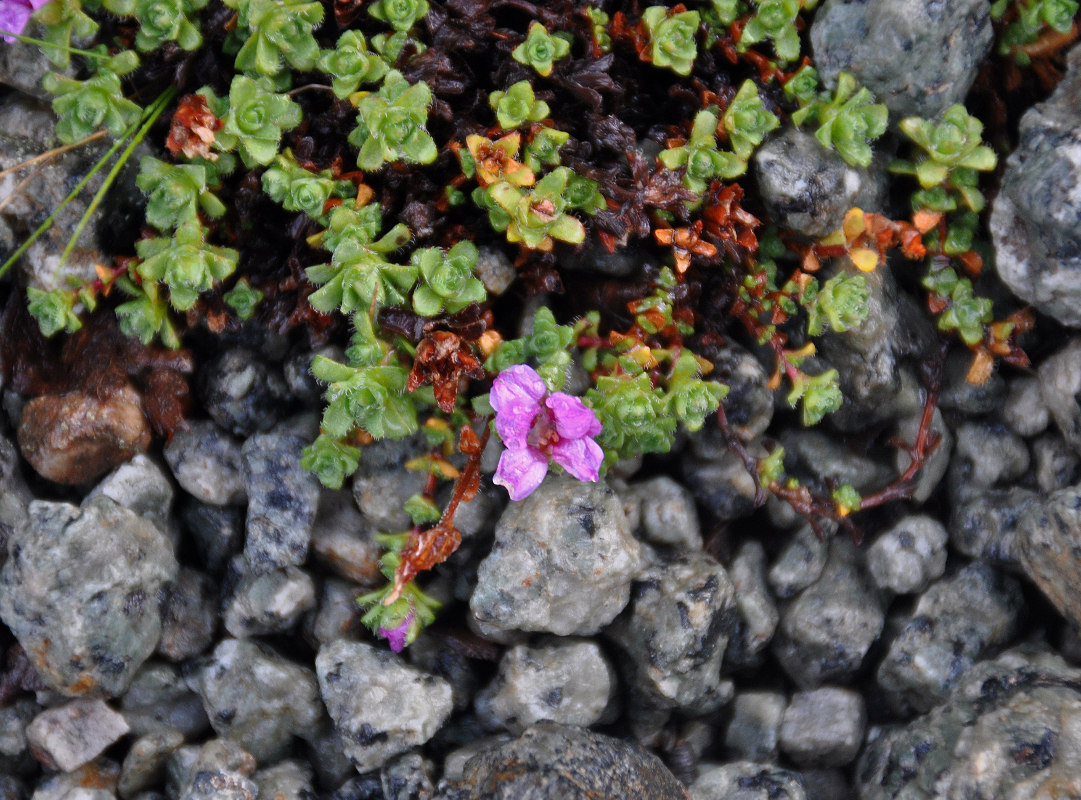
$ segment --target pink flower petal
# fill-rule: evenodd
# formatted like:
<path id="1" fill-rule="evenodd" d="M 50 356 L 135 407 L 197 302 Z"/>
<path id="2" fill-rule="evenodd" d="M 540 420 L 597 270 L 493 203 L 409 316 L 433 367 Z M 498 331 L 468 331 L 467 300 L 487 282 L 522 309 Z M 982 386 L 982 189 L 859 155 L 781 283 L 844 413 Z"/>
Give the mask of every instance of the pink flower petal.
<path id="1" fill-rule="evenodd" d="M 593 410 L 586 406 L 580 398 L 568 395 L 560 392 L 555 392 L 544 402 L 552 412 L 558 434 L 565 439 L 576 439 L 595 436 L 601 432 L 601 425 Z"/>
<path id="2" fill-rule="evenodd" d="M 547 473 L 548 463 L 547 457 L 535 448 L 528 447 L 517 449 L 507 449 L 501 455 L 493 481 L 496 484 L 504 486 L 508 490 L 511 500 L 517 501 L 525 498 L 539 486 Z"/>
<path id="3" fill-rule="evenodd" d="M 538 404 L 547 392 L 546 386 L 536 371 L 526 365 L 515 365 L 501 372 L 494 381 L 490 395 L 490 403 L 493 409 L 498 412 L 505 406 L 512 403 L 529 403 Z"/>
<path id="4" fill-rule="evenodd" d="M 523 448 L 527 446 L 527 437 L 535 420 L 542 410 L 536 402 L 528 399 L 524 401 L 518 400 L 504 404 L 497 414 L 495 422 L 496 431 L 506 447 L 512 449 Z"/>
<path id="5" fill-rule="evenodd" d="M 408 634 L 415 617 L 415 613 L 412 608 L 397 626 L 390 628 L 379 627 L 378 631 L 378 635 L 387 640 L 388 644 L 393 651 L 397 653 L 402 651 L 405 646 Z"/>
<path id="6" fill-rule="evenodd" d="M 599 471 L 604 455 L 600 446 L 594 440 L 588 438 L 564 439 L 552 447 L 552 459 L 578 480 L 596 482 L 599 478 Z"/>
<path id="7" fill-rule="evenodd" d="M 29 5 L 8 0 L 0 0 L 0 29 L 21 35 L 33 12 Z M 5 35 L 3 39 L 8 42 L 16 41 L 13 37 Z"/>

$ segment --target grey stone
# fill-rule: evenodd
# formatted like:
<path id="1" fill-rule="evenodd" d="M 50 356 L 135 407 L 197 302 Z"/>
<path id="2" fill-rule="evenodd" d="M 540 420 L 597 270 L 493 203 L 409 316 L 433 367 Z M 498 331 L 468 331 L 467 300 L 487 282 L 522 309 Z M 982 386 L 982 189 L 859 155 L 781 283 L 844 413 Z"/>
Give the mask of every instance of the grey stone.
<path id="1" fill-rule="evenodd" d="M 212 740 L 201 746 L 187 770 L 187 774 L 178 793 L 178 800 L 257 800 L 258 786 L 251 778 L 256 766 L 256 759 L 235 743 L 223 740 Z"/>
<path id="2" fill-rule="evenodd" d="M 343 363 L 347 358 L 341 347 L 332 344 L 319 347 L 313 350 L 303 346 L 295 347 L 283 364 L 283 377 L 294 399 L 304 406 L 318 406 L 323 394 L 323 389 L 312 373 L 311 367 L 314 357 L 318 355 Z"/>
<path id="3" fill-rule="evenodd" d="M 312 786 L 313 776 L 311 768 L 306 764 L 297 760 L 286 760 L 267 768 L 259 770 L 252 777 L 258 788 L 258 799 L 263 800 L 314 800 L 315 796 Z"/>
<path id="4" fill-rule="evenodd" d="M 870 212 L 881 212 L 885 196 L 885 175 L 875 170 L 850 165 L 836 152 L 822 146 L 811 132 L 788 125 L 765 141 L 755 152 L 753 158 L 754 174 L 770 219 L 776 224 L 816 239 L 824 237 L 840 229 L 845 213 L 854 206 Z"/>
<path id="5" fill-rule="evenodd" d="M 769 584 L 776 596 L 782 600 L 791 598 L 817 581 L 826 565 L 829 549 L 828 541 L 819 538 L 809 524 L 805 523 L 792 534 L 769 570 L 768 575 Z M 832 535 L 834 528 L 829 526 L 827 533 Z"/>
<path id="6" fill-rule="evenodd" d="M 1043 399 L 1051 415 L 1066 441 L 1079 453 L 1081 453 L 1081 406 L 1078 399 L 1081 394 L 1081 339 L 1075 339 L 1063 348 L 1044 360 L 1037 372 Z"/>
<path id="7" fill-rule="evenodd" d="M 221 572 L 229 560 L 242 547 L 245 517 L 244 509 L 234 506 L 220 506 L 203 503 L 187 497 L 180 507 L 180 518 L 189 533 L 202 564 L 211 572 Z"/>
<path id="8" fill-rule="evenodd" d="M 339 787 L 346 783 L 349 778 L 357 774 L 352 761 L 344 754 L 342 742 L 328 716 L 317 734 L 309 740 L 309 747 L 306 753 L 309 762 L 315 771 L 318 783 L 323 787 Z M 379 800 L 377 794 L 375 800 Z"/>
<path id="9" fill-rule="evenodd" d="M 845 771 L 838 768 L 822 768 L 820 769 L 804 769 L 800 771 L 800 777 L 808 800 L 850 800 L 855 796 Z"/>
<path id="10" fill-rule="evenodd" d="M 1081 197 L 1077 166 L 1081 163 L 1081 50 L 1075 45 L 1069 53 L 1069 71 L 1049 99 L 1030 108 L 1020 120 L 1019 145 L 1007 159 L 1000 190 L 994 201 L 989 225 L 996 251 L 995 265 L 1000 278 L 1017 296 L 1071 328 L 1081 326 L 1081 293 L 1077 278 L 1081 270 Z"/>
<path id="11" fill-rule="evenodd" d="M 301 438 L 287 433 L 273 432 L 253 435 L 244 443 L 242 450 L 249 501 L 247 511 L 244 557 L 251 572 L 259 575 L 281 567 L 303 564 L 307 556 L 320 490 L 318 478 L 300 466 L 300 455 L 305 443 Z"/>
<path id="12" fill-rule="evenodd" d="M 361 587 L 344 581 L 331 578 L 323 581 L 319 593 L 317 611 L 305 617 L 304 630 L 306 636 L 315 648 L 339 638 L 355 638 L 362 628 L 360 624 L 361 613 L 354 599 L 363 593 Z"/>
<path id="13" fill-rule="evenodd" d="M 70 78 L 74 71 L 73 67 L 59 68 L 51 62 L 47 54 L 47 49 L 28 42 L 12 41 L 4 44 L 0 51 L 0 83 L 42 100 L 48 100 L 52 97 L 43 89 L 41 82 L 46 73 L 55 71 Z M 34 132 L 40 137 L 42 150 L 56 143 L 52 133 L 55 122 L 46 127 L 41 128 Z M 32 20 L 22 32 L 28 37 L 43 38 L 46 32 L 45 26 Z M 0 198 L 6 193 L 0 188 Z M 1 126 L 0 130 L 10 130 Z"/>
<path id="14" fill-rule="evenodd" d="M 699 776 L 690 787 L 690 800 L 807 800 L 798 773 L 783 769 L 772 764 L 749 761 L 740 761 L 723 765 L 701 764 Z"/>
<path id="15" fill-rule="evenodd" d="M 29 791 L 22 780 L 12 775 L 0 775 L 0 797 L 3 800 L 26 800 L 29 796 Z"/>
<path id="16" fill-rule="evenodd" d="M 512 733 L 519 734 L 532 724 L 546 719 L 564 724 L 588 727 L 601 719 L 617 686 L 616 673 L 595 642 L 580 640 L 560 640 L 547 645 L 533 647 L 518 645 L 506 652 L 501 660 L 496 678 L 478 697 L 477 704 L 482 717 L 491 717 Z"/>
<path id="17" fill-rule="evenodd" d="M 107 259 L 95 244 L 111 223 L 107 214 L 94 214 L 68 259 L 61 266 L 60 256 L 95 193 L 102 185 L 106 173 L 99 171 L 87 184 L 83 192 L 57 213 L 53 224 L 26 252 L 19 263 L 24 285 L 44 290 L 68 287 L 69 277 L 79 284 L 96 279 L 95 264 Z M 14 191 L 30 170 L 11 173 L 0 178 L 0 197 L 11 197 L 0 217 L 9 231 L 21 241 L 58 208 L 73 187 L 72 176 L 87 176 L 97 160 L 105 154 L 109 145 L 99 140 L 74 149 L 34 167 L 33 179 Z M 14 93 L 0 107 L 0 170 L 12 167 L 54 146 L 57 140 L 50 133 L 55 130 L 56 118 L 45 103 Z M 123 171 L 114 187 L 118 194 L 130 196 L 129 187 L 134 189 L 133 172 L 130 168 Z M 38 62 L 27 65 L 28 71 L 19 82 L 36 79 L 32 93 L 41 94 L 39 69 L 45 66 Z M 5 44 L 1 49 L 5 55 L 14 45 Z M 17 47 L 35 49 L 34 45 L 22 44 Z M 6 56 L 0 54 L 0 70 Z M 138 154 L 129 163 L 138 164 Z M 5 261 L 11 252 L 3 252 Z"/>
<path id="18" fill-rule="evenodd" d="M 359 512 L 351 495 L 346 491 L 332 491 L 324 489 L 321 494 L 312 533 L 311 550 L 316 560 L 343 578 L 365 586 L 371 586 L 381 581 L 383 577 L 379 570 L 379 561 L 385 549 L 373 538 L 377 532 L 370 522 Z M 456 513 L 455 522 L 457 527 L 461 515 Z"/>
<path id="19" fill-rule="evenodd" d="M 27 741 L 38 759 L 47 766 L 65 772 L 69 772 L 89 762 L 130 730 L 123 717 L 99 699 L 79 698 L 41 712 L 27 727 Z"/>
<path id="20" fill-rule="evenodd" d="M 167 585 L 165 601 L 162 606 L 162 635 L 157 650 L 159 654 L 175 662 L 183 661 L 202 653 L 212 642 L 218 619 L 216 588 L 209 577 L 203 573 L 181 566 L 176 580 Z"/>
<path id="21" fill-rule="evenodd" d="M 288 407 L 289 391 L 280 371 L 251 351 L 240 347 L 226 351 L 202 368 L 196 389 L 206 411 L 221 428 L 237 436 L 248 437 L 255 433 L 268 431 L 283 418 Z"/>
<path id="22" fill-rule="evenodd" d="M 1057 655 L 1034 648 L 1018 648 L 972 667 L 944 704 L 904 726 L 882 729 L 870 734 L 854 773 L 861 800 L 930 800 L 934 798 L 1024 798 L 1077 796 L 1081 791 L 1081 777 L 1075 767 L 1081 755 L 1081 671 L 1070 667 Z"/>
<path id="23" fill-rule="evenodd" d="M 946 548 L 948 534 L 944 526 L 932 517 L 925 515 L 911 515 L 902 519 L 880 534 L 867 549 L 866 560 L 868 570 L 875 584 L 879 589 L 897 594 L 907 594 L 921 592 L 944 572 L 947 558 Z"/>
<path id="24" fill-rule="evenodd" d="M 739 455 L 729 449 L 724 449 L 718 458 L 703 459 L 692 454 L 680 460 L 684 484 L 692 493 L 694 497 L 709 514 L 720 520 L 733 520 L 748 516 L 755 509 L 756 484 Z"/>
<path id="25" fill-rule="evenodd" d="M 611 621 L 628 602 L 631 582 L 640 565 L 639 545 L 631 535 L 618 495 L 604 483 L 583 483 L 566 475 L 549 477 L 526 500 L 510 504 L 499 520 L 490 554 L 480 563 L 476 588 L 470 600 L 471 613 L 482 624 L 498 630 L 547 631 L 561 635 L 592 634 Z"/>
<path id="26" fill-rule="evenodd" d="M 990 488 L 999 483 L 1007 483 L 1026 474 L 1029 467 L 1029 452 L 1024 440 L 1001 424 L 977 421 L 963 423 L 955 429 L 956 440 L 950 478 L 953 485 L 964 484 L 968 489 Z"/>
<path id="27" fill-rule="evenodd" d="M 1081 564 L 1077 556 L 1081 542 L 1081 487 L 1073 486 L 1054 492 L 1033 504 L 1021 518 L 1018 524 L 1020 563 L 1026 574 L 1065 617 L 1076 627 L 1081 626 L 1081 602 L 1077 590 L 1081 577 Z"/>
<path id="28" fill-rule="evenodd" d="M 971 383 L 966 379 L 973 358 L 968 350 L 953 350 L 947 357 L 939 398 L 939 409 L 955 411 L 967 416 L 978 416 L 994 412 L 1002 406 L 1006 398 L 1006 382 L 998 372 L 993 372 L 983 383 Z"/>
<path id="29" fill-rule="evenodd" d="M 223 623 L 226 630 L 235 637 L 242 638 L 273 633 L 283 633 L 294 627 L 304 613 L 314 608 L 316 604 L 314 583 L 309 575 L 299 568 L 291 566 L 263 574 L 244 576 L 223 609 Z"/>
<path id="30" fill-rule="evenodd" d="M 412 752 L 394 757 L 384 764 L 380 772 L 380 780 L 385 800 L 430 800 L 435 790 L 433 781 L 434 765 L 418 753 Z"/>
<path id="31" fill-rule="evenodd" d="M 694 552 L 679 555 L 671 560 L 644 570 L 635 583 L 629 608 L 609 629 L 608 633 L 629 656 L 628 668 L 638 689 L 652 696 L 658 703 L 699 712 L 714 710 L 730 698 L 731 687 L 721 684 L 720 668 L 729 639 L 735 631 L 738 614 L 734 588 L 724 568 L 706 553 Z"/>
<path id="32" fill-rule="evenodd" d="M 314 734 L 323 716 L 315 677 L 311 670 L 285 659 L 269 648 L 246 640 L 226 639 L 217 646 L 198 675 L 197 688 L 212 726 L 221 738 L 235 742 L 261 761 L 279 758 L 288 751 L 294 737 Z"/>
<path id="33" fill-rule="evenodd" d="M 189 740 L 196 739 L 211 727 L 199 696 L 187 687 L 180 675 L 178 667 L 163 663 L 148 662 L 140 669 L 121 701 L 121 709 L 134 735 L 139 736 L 171 730 L 179 730 Z"/>
<path id="34" fill-rule="evenodd" d="M 490 295 L 497 296 L 503 293 L 517 277 L 517 271 L 502 249 L 482 246 L 478 250 L 477 262 L 474 268 L 474 272 L 484 285 Z"/>
<path id="35" fill-rule="evenodd" d="M 32 699 L 23 697 L 17 700 L 10 705 L 0 707 L 0 756 L 15 757 L 25 755 L 28 745 L 26 735 L 26 729 L 30 722 L 41 710 L 37 703 Z"/>
<path id="36" fill-rule="evenodd" d="M 950 543 L 961 554 L 997 565 L 1016 565 L 1018 561 L 1018 521 L 1028 508 L 1038 502 L 1039 496 L 1030 490 L 1019 487 L 1004 489 L 968 489 L 963 487 L 957 490 L 949 523 Z"/>
<path id="37" fill-rule="evenodd" d="M 1058 434 L 1048 434 L 1038 438 L 1031 443 L 1032 460 L 1036 463 L 1034 471 L 1037 487 L 1041 492 L 1050 493 L 1077 483 L 1081 476 L 1081 456 Z"/>
<path id="38" fill-rule="evenodd" d="M 697 550 L 702 548 L 701 530 L 693 498 L 688 490 L 667 476 L 658 476 L 630 486 L 625 496 L 638 504 L 642 532 L 646 539 L 655 544 L 668 545 L 687 550 Z"/>
<path id="39" fill-rule="evenodd" d="M 165 778 L 167 760 L 174 751 L 185 743 L 183 733 L 174 729 L 164 729 L 158 732 L 144 735 L 133 742 L 122 764 L 118 785 L 118 793 L 121 798 L 128 800 L 141 791 L 162 784 Z"/>
<path id="40" fill-rule="evenodd" d="M 119 770 L 119 764 L 104 757 L 72 771 L 54 775 L 39 783 L 30 800 L 115 800 L 115 792 Z"/>
<path id="41" fill-rule="evenodd" d="M 967 566 L 955 575 L 938 581 L 922 594 L 913 613 L 898 636 L 893 641 L 877 673 L 878 682 L 894 707 L 903 713 L 925 712 L 947 697 L 971 665 L 1010 640 L 1015 631 L 1022 606 L 1021 586 L 1012 578 L 1006 577 L 985 564 L 977 562 Z"/>
<path id="42" fill-rule="evenodd" d="M 626 742 L 580 728 L 543 721 L 526 730 L 518 739 L 482 751 L 467 762 L 460 780 L 441 783 L 434 800 L 487 800 L 491 798 L 514 798 L 518 800 L 591 800 L 598 798 L 618 797 L 622 800 L 690 800 L 685 789 L 655 756 L 632 742 Z"/>
<path id="43" fill-rule="evenodd" d="M 1050 422 L 1050 412 L 1044 401 L 1040 382 L 1037 377 L 1022 376 L 1009 380 L 1007 395 L 1001 409 L 1001 417 L 1004 423 L 1019 435 L 1028 438 L 1038 435 L 1046 429 Z"/>
<path id="44" fill-rule="evenodd" d="M 766 574 L 766 553 L 760 542 L 751 540 L 742 545 L 729 566 L 728 573 L 734 587 L 737 607 L 739 614 L 736 630 L 729 642 L 725 660 L 732 665 L 752 665 L 761 660 L 759 656 L 772 638 L 779 620 L 779 611 L 769 591 Z"/>
<path id="45" fill-rule="evenodd" d="M 33 497 L 21 474 L 22 459 L 15 444 L 5 437 L 0 435 L 0 567 L 6 561 L 8 554 L 8 543 L 15 531 L 26 526 L 29 520 L 28 507 Z"/>
<path id="46" fill-rule="evenodd" d="M 396 532 L 408 529 L 413 523 L 403 507 L 407 499 L 414 494 L 423 493 L 426 477 L 425 473 L 406 470 L 404 464 L 410 459 L 427 451 L 425 442 L 418 436 L 399 440 L 380 439 L 362 448 L 358 468 L 353 480 L 353 494 L 359 508 L 378 530 Z"/>
<path id="47" fill-rule="evenodd" d="M 158 595 L 166 582 L 175 578 L 178 568 L 169 542 L 156 526 L 106 497 L 98 497 L 80 509 L 64 503 L 36 501 L 31 504 L 29 525 L 12 536 L 11 555 L 0 573 L 0 615 L 15 634 L 40 675 L 50 687 L 66 695 L 117 696 L 127 688 L 139 666 L 153 653 L 162 632 Z"/>
<path id="48" fill-rule="evenodd" d="M 210 420 L 189 421 L 188 430 L 177 430 L 162 452 L 175 478 L 182 488 L 200 502 L 215 505 L 243 504 L 247 497 L 240 443 Z"/>
<path id="49" fill-rule="evenodd" d="M 783 668 L 801 688 L 808 689 L 829 682 L 848 680 L 857 672 L 884 625 L 884 612 L 881 600 L 861 562 L 861 554 L 847 537 L 836 536 L 830 540 L 828 560 L 819 578 L 783 607 L 777 633 L 774 638 L 773 649 Z"/>
<path id="50" fill-rule="evenodd" d="M 828 279 L 833 271 L 863 278 L 867 294 L 867 315 L 863 322 L 842 332 L 829 332 L 818 338 L 818 352 L 825 363 L 837 369 L 844 402 L 829 418 L 832 426 L 844 431 L 862 430 L 874 424 L 915 413 L 922 408 L 923 394 L 910 369 L 902 361 L 907 357 L 920 358 L 934 346 L 935 334 L 925 315 L 912 298 L 899 288 L 889 269 L 877 269 L 870 273 L 862 273 L 847 258 L 840 266 L 823 270 L 820 280 Z"/>
<path id="51" fill-rule="evenodd" d="M 772 420 L 774 409 L 773 392 L 768 388 L 769 377 L 762 365 L 754 355 L 736 343 L 726 340 L 724 344 L 713 348 L 706 346 L 701 353 L 714 365 L 708 377 L 730 387 L 724 402 L 726 417 L 730 432 L 746 445 L 764 433 Z M 728 448 L 718 425 L 711 419 L 707 419 L 703 428 L 690 439 L 689 445 L 694 453 L 704 459 L 718 459 Z"/>
<path id="52" fill-rule="evenodd" d="M 465 767 L 469 760 L 482 751 L 494 748 L 515 740 L 516 737 L 506 733 L 500 733 L 476 740 L 448 753 L 444 761 L 442 777 L 443 781 L 450 783 L 462 780 Z"/>
<path id="53" fill-rule="evenodd" d="M 861 492 L 869 492 L 887 483 L 893 477 L 890 469 L 874 459 L 860 455 L 841 440 L 820 430 L 813 430 L 793 428 L 782 433 L 781 442 L 785 449 L 785 467 L 788 472 L 799 477 L 801 481 L 828 494 L 830 486 L 848 484 Z"/>
<path id="54" fill-rule="evenodd" d="M 780 693 L 764 691 L 737 692 L 733 704 L 731 717 L 724 736 L 724 745 L 731 757 L 753 761 L 770 761 L 776 759 L 781 726 L 787 704 L 784 696 Z"/>
<path id="55" fill-rule="evenodd" d="M 170 518 L 174 496 L 173 488 L 164 471 L 152 460 L 145 455 L 139 453 L 130 461 L 119 466 L 103 479 L 84 499 L 83 504 L 99 496 L 105 496 L 140 516 L 154 521 L 163 532 L 169 533 L 171 525 Z"/>
<path id="56" fill-rule="evenodd" d="M 817 12 L 810 34 L 815 64 L 828 86 L 834 86 L 839 72 L 850 72 L 888 108 L 893 122 L 912 115 L 932 118 L 951 105 L 963 101 L 994 41 L 988 5 L 980 0 L 870 0 L 862 3 L 851 0 L 827 0 Z"/>
<path id="57" fill-rule="evenodd" d="M 862 696 L 855 690 L 836 687 L 823 687 L 795 693 L 785 711 L 780 731 L 780 749 L 799 765 L 844 766 L 855 758 L 863 741 L 863 735 L 866 722 L 866 710 Z"/>
<path id="58" fill-rule="evenodd" d="M 945 475 L 949 466 L 953 448 L 953 436 L 939 409 L 935 407 L 929 427 L 930 432 L 938 437 L 938 441 L 916 476 L 916 485 L 912 492 L 912 500 L 918 503 L 926 502 L 934 492 Z M 897 423 L 896 438 L 907 445 L 914 445 L 918 436 L 922 414 L 922 410 L 901 419 Z M 903 448 L 897 448 L 893 463 L 899 476 L 911 465 L 911 455 Z"/>
<path id="59" fill-rule="evenodd" d="M 452 710 L 451 687 L 445 680 L 406 665 L 393 653 L 362 643 L 339 639 L 321 647 L 316 659 L 316 670 L 323 701 L 335 725 L 345 752 L 361 773 L 379 767 L 390 758 L 428 741 L 446 720 Z"/>

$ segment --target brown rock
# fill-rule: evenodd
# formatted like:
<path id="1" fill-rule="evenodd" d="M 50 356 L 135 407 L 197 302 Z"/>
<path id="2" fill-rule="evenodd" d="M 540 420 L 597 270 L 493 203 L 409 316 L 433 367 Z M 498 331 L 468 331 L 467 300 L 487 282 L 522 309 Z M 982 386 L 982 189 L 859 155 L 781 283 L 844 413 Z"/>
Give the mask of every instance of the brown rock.
<path id="1" fill-rule="evenodd" d="M 79 392 L 57 395 L 43 395 L 30 400 L 24 408 L 17 434 L 18 442 L 24 456 L 39 474 L 58 483 L 77 485 L 92 481 L 139 453 L 145 452 L 151 443 L 151 433 L 142 409 L 140 395 L 129 385 L 120 388 L 104 400 Z"/>

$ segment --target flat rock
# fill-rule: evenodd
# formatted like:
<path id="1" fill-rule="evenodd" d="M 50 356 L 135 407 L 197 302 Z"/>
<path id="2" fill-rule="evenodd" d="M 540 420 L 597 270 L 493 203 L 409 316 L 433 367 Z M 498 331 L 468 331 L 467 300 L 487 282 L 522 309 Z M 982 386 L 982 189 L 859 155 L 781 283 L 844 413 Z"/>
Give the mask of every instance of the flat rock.
<path id="1" fill-rule="evenodd" d="M 130 730 L 123 716 L 98 699 L 81 698 L 44 711 L 31 722 L 27 729 L 27 739 L 36 758 L 48 767 L 68 773 L 93 759 Z"/>

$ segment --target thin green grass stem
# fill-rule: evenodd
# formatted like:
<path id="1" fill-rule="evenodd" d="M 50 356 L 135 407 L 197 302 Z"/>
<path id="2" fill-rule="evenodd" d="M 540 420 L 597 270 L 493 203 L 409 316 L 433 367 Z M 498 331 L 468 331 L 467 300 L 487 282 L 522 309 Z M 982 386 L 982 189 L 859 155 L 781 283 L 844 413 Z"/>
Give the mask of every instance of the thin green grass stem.
<path id="1" fill-rule="evenodd" d="M 91 58 L 106 60 L 112 57 L 105 53 L 83 50 L 43 40 L 4 30 L 0 30 L 0 36 L 9 36 L 14 38 L 19 41 L 38 45 L 39 46 L 48 47 Z"/>

